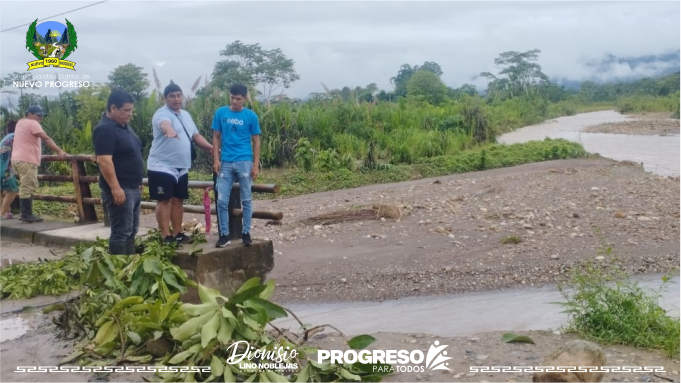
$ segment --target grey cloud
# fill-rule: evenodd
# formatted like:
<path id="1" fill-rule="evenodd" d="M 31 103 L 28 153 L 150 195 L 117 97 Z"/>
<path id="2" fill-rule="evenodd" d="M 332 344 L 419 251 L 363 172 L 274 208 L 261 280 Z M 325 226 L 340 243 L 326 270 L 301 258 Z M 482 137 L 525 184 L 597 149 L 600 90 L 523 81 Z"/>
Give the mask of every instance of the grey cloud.
<path id="1" fill-rule="evenodd" d="M 419 65 L 426 61 L 436 61 L 444 69 L 443 81 L 450 86 L 459 86 L 468 82 L 484 88 L 485 80 L 474 77 L 483 71 L 497 72 L 493 61 L 502 51 L 542 49 L 539 62 L 548 77 L 578 80 L 619 78 L 623 76 L 651 76 L 678 67 L 678 62 L 654 61 L 635 67 L 613 63 L 597 67 L 588 65 L 613 55 L 617 57 L 636 57 L 665 54 L 679 49 L 679 2 L 310 2 L 106 2 L 65 16 L 77 27 L 79 47 L 72 57 L 80 73 L 86 73 L 102 83 L 115 66 L 131 62 L 144 68 L 150 74 L 154 65 L 163 83 L 172 80 L 189 87 L 199 75 L 210 74 L 221 50 L 236 39 L 250 44 L 259 43 L 266 49 L 279 48 L 296 63 L 296 68 L 301 77 L 287 92 L 293 97 L 306 97 L 309 93 L 321 91 L 320 81 L 332 88 L 363 85 L 375 82 L 381 89 L 392 90 L 389 79 L 396 74 L 402 64 Z M 57 2 L 37 3 L 1 2 L 0 22 L 4 28 L 27 20 L 26 9 L 32 9 L 40 17 L 83 6 L 82 2 Z M 24 70 L 31 59 L 22 44 L 25 29 L 2 33 L 0 64 L 3 73 Z"/>

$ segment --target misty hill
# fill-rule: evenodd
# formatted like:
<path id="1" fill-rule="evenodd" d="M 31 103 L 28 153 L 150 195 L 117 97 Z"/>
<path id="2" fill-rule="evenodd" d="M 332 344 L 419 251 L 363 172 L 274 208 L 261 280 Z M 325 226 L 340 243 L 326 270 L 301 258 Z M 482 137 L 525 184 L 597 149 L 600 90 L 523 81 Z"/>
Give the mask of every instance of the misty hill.
<path id="1" fill-rule="evenodd" d="M 579 80 L 564 78 L 551 78 L 552 82 L 567 89 L 571 89 L 578 90 L 583 82 L 589 81 L 601 85 L 619 83 L 629 83 L 646 78 L 659 79 L 671 74 L 681 71 L 681 62 L 679 58 L 681 50 L 676 50 L 675 52 L 671 52 L 654 55 L 647 55 L 631 57 L 622 57 L 608 54 L 602 59 L 598 61 L 585 62 L 585 66 L 596 69 L 595 74 L 585 79 Z M 625 71 L 628 74 L 617 74 Z"/>

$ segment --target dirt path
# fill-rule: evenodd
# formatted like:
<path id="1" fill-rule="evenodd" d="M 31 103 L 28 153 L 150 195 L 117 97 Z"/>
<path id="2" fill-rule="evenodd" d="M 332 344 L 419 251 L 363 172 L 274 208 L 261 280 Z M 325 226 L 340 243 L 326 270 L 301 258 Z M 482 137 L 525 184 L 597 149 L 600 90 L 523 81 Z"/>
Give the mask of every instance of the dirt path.
<path id="1" fill-rule="evenodd" d="M 254 222 L 253 236 L 273 239 L 275 247 L 275 268 L 269 277 L 277 281 L 278 287 L 275 299 L 281 302 L 326 302 L 394 299 L 407 296 L 444 294 L 502 289 L 519 285 L 536 286 L 553 282 L 576 262 L 600 256 L 599 252 L 611 246 L 615 256 L 623 260 L 626 268 L 635 273 L 667 271 L 679 265 L 679 179 L 659 177 L 643 171 L 639 166 L 602 159 L 543 162 L 508 168 L 393 184 L 376 185 L 270 201 L 256 201 L 256 210 L 282 211 L 286 215 L 281 226 L 269 226 L 263 221 Z M 401 219 L 367 220 L 324 225 L 304 222 L 310 217 L 379 204 L 400 204 L 407 213 Z M 518 237 L 522 242 L 518 244 L 501 244 L 504 237 Z"/>

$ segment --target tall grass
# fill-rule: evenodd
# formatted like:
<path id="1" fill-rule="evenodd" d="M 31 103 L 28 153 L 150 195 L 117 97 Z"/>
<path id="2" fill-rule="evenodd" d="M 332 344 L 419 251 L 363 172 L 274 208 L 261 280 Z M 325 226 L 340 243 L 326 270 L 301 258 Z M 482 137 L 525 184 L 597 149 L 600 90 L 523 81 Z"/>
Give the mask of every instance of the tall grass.
<path id="1" fill-rule="evenodd" d="M 670 116 L 674 115 L 679 108 L 679 91 L 675 94 L 667 97 L 660 97 L 644 95 L 632 96 L 619 99 L 616 103 L 617 110 L 621 113 L 663 112 L 669 112 Z"/>
<path id="2" fill-rule="evenodd" d="M 663 277 L 663 284 L 658 290 L 646 289 L 630 279 L 614 262 L 607 270 L 588 261 L 583 268 L 573 270 L 568 281 L 558 286 L 566 301 L 563 305 L 569 318 L 568 331 L 574 331 L 585 337 L 610 344 L 619 344 L 663 350 L 670 357 L 679 357 L 680 325 L 679 318 L 670 317 L 659 305 L 658 300 L 663 289 L 668 288 L 669 276 Z"/>
<path id="3" fill-rule="evenodd" d="M 413 98 L 401 98 L 396 102 L 369 102 L 344 101 L 337 99 L 299 103 L 284 102 L 266 105 L 251 99 L 249 106 L 259 117 L 261 128 L 261 161 L 267 169 L 296 166 L 296 149 L 299 141 L 306 138 L 314 153 L 321 154 L 326 166 L 330 164 L 354 168 L 356 163 L 368 161 L 369 147 L 373 147 L 372 160 L 379 164 L 405 164 L 422 163 L 424 159 L 461 154 L 469 150 L 494 142 L 496 135 L 524 126 L 539 123 L 549 118 L 612 107 L 606 103 L 589 104 L 576 97 L 557 102 L 551 102 L 536 93 L 503 100 L 492 100 L 467 95 L 451 99 L 437 106 Z M 36 98 L 51 114 L 43 121 L 47 131 L 69 153 L 92 153 L 91 131 L 104 113 L 106 100 L 110 91 L 105 85 L 76 92 L 66 92 L 56 99 Z M 229 104 L 228 92 L 204 89 L 195 97 L 188 99 L 185 107 L 192 115 L 201 134 L 210 141 L 213 133 L 211 128 L 214 113 L 218 108 Z M 678 91 L 675 95 L 662 97 L 645 96 L 627 97 L 616 102 L 619 110 L 628 112 L 647 111 L 666 111 L 679 113 Z M 132 125 L 144 143 L 144 157 L 148 155 L 152 140 L 151 116 L 163 103 L 154 92 L 136 105 Z M 198 160 L 194 163 L 195 170 L 210 173 L 212 166 L 211 154 L 198 150 Z M 68 173 L 68 168 L 52 163 L 48 171 L 52 173 Z"/>

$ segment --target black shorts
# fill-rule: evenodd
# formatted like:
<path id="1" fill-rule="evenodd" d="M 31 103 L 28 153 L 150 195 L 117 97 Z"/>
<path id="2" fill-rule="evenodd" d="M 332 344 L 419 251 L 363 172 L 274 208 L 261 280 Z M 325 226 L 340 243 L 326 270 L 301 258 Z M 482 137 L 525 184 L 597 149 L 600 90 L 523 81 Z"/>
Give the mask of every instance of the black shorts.
<path id="1" fill-rule="evenodd" d="M 148 170 L 148 178 L 150 199 L 158 201 L 163 201 L 168 200 L 174 197 L 185 200 L 188 199 L 188 174 L 185 174 L 179 178 L 176 183 L 175 177 L 167 173 Z"/>

